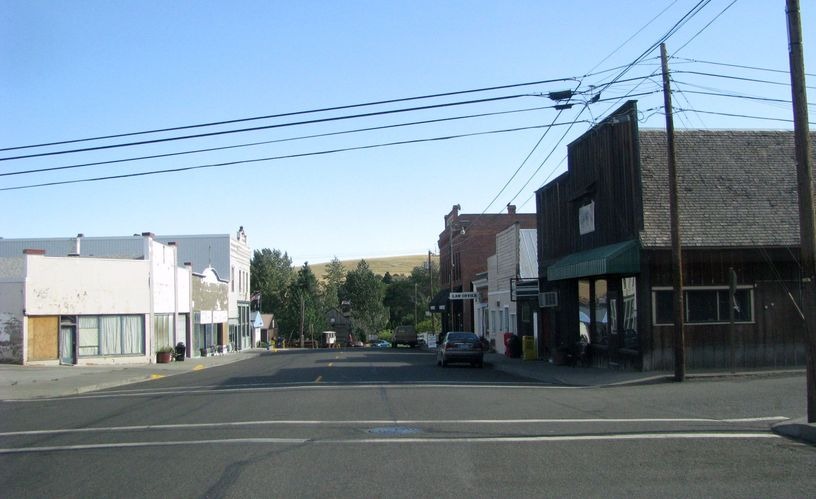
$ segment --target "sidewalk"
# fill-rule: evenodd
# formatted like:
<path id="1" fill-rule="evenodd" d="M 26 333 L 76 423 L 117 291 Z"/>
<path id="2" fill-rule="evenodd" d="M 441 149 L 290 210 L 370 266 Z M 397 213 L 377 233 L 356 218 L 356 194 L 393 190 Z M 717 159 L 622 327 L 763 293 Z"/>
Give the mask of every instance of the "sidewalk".
<path id="1" fill-rule="evenodd" d="M 500 371 L 542 382 L 575 387 L 595 387 L 672 382 L 674 376 L 673 372 L 661 371 L 642 372 L 604 368 L 558 366 L 543 360 L 526 361 L 518 358 L 509 358 L 501 354 L 489 353 L 485 355 L 485 362 Z M 768 370 L 745 370 L 734 372 L 718 370 L 694 370 L 686 373 L 686 379 L 693 380 L 754 376 L 805 376 L 805 368 L 800 369 Z"/>
<path id="2" fill-rule="evenodd" d="M 28 366 L 0 364 L 0 400 L 15 400 L 54 397 L 72 395 L 115 387 L 236 362 L 257 356 L 266 350 L 251 349 L 238 352 L 201 358 L 190 358 L 165 364 L 102 365 L 86 366 Z"/>

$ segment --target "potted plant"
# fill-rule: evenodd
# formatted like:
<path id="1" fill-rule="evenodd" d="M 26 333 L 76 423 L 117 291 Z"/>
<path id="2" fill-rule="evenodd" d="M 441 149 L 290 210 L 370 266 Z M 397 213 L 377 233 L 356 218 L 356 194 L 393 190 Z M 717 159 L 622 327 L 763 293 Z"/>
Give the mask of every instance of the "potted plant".
<path id="1" fill-rule="evenodd" d="M 171 362 L 174 351 L 173 347 L 169 346 L 161 346 L 156 351 L 156 363 L 167 363 Z"/>

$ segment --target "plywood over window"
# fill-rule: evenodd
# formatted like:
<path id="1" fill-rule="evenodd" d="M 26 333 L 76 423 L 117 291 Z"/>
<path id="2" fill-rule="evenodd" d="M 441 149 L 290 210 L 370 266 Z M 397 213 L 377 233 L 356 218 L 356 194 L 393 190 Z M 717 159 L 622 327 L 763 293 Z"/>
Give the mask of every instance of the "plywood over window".
<path id="1" fill-rule="evenodd" d="M 41 317 L 28 317 L 28 361 L 58 360 L 58 342 L 59 320 L 59 316 L 45 316 Z"/>

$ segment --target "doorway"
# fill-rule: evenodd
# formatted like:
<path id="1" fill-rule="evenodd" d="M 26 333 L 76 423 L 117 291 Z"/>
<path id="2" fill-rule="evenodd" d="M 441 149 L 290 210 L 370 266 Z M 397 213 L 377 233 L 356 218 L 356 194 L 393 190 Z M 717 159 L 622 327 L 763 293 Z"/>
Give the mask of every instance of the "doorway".
<path id="1" fill-rule="evenodd" d="M 61 365 L 77 365 L 77 360 L 76 321 L 75 317 L 60 317 L 59 342 L 59 361 Z"/>

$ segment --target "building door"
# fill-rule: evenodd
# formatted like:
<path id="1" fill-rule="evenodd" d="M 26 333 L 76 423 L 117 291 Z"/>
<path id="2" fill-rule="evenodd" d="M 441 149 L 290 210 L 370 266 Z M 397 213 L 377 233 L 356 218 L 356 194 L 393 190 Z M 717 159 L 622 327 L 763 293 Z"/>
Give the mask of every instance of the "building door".
<path id="1" fill-rule="evenodd" d="M 60 323 L 59 348 L 60 354 L 59 356 L 60 364 L 65 365 L 75 365 L 77 361 L 76 323 L 74 318 L 70 317 L 62 317 Z"/>

